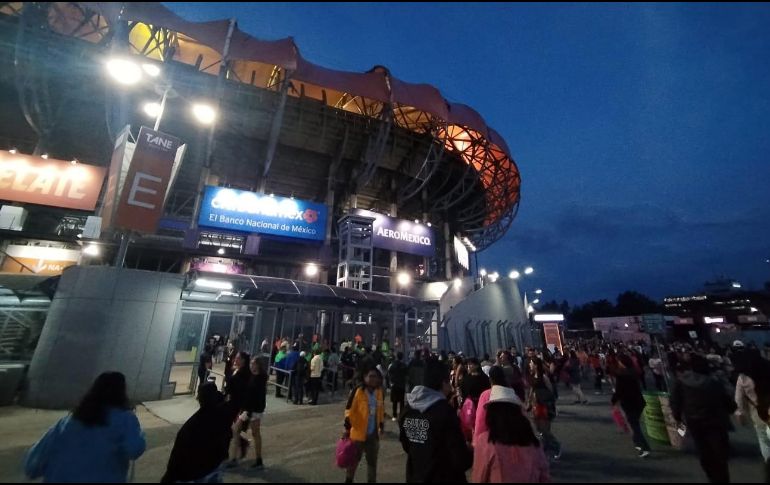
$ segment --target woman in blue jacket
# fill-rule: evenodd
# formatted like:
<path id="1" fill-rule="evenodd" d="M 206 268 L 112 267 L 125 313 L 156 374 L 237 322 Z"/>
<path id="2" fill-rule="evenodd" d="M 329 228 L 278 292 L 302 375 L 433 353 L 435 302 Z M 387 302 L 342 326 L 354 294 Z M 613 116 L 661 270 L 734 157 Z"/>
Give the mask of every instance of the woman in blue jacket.
<path id="1" fill-rule="evenodd" d="M 25 473 L 32 479 L 43 477 L 45 482 L 71 482 L 126 483 L 129 462 L 140 457 L 146 449 L 146 442 L 138 420 L 131 407 L 127 396 L 125 376 L 117 372 L 106 372 L 99 376 L 72 414 L 61 419 L 29 450 L 25 458 Z"/>

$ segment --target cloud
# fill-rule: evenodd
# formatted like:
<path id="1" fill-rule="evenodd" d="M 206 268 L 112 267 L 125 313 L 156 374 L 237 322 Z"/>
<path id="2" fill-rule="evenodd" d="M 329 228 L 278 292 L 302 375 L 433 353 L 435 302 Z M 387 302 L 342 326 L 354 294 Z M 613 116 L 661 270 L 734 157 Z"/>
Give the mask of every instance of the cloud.
<path id="1" fill-rule="evenodd" d="M 613 298 L 626 289 L 636 289 L 658 299 L 666 295 L 697 291 L 705 281 L 721 274 L 757 284 L 770 278 L 770 270 L 763 262 L 770 254 L 770 228 L 765 222 L 770 219 L 770 208 L 760 207 L 730 215 L 702 214 L 698 217 L 686 217 L 672 209 L 653 204 L 618 206 L 567 204 L 562 211 L 545 220 L 515 222 L 506 237 L 482 255 L 482 261 L 490 267 L 503 266 L 517 267 L 527 263 L 537 267 L 538 286 L 549 287 L 549 297 L 579 302 L 601 298 Z"/>

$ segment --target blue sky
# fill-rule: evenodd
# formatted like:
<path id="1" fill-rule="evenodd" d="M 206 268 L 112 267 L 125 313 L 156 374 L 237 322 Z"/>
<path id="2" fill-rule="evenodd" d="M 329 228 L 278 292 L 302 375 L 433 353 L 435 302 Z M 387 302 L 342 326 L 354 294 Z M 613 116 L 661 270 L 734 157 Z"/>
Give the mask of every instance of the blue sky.
<path id="1" fill-rule="evenodd" d="M 304 57 L 313 62 L 336 69 L 363 71 L 381 63 L 402 80 L 434 84 L 450 100 L 472 105 L 507 141 L 522 173 L 522 200 L 519 215 L 504 238 L 478 256 L 483 265 L 506 275 L 511 268 L 532 264 L 537 270 L 524 287 L 543 287 L 545 299 L 559 298 L 575 302 L 614 297 L 625 289 L 636 289 L 655 297 L 697 290 L 704 281 L 722 273 L 758 288 L 770 275 L 770 172 L 770 8 L 768 4 L 611 4 L 607 5 L 489 4 L 177 4 L 167 5 L 190 21 L 237 17 L 240 28 L 264 40 L 293 36 Z"/>

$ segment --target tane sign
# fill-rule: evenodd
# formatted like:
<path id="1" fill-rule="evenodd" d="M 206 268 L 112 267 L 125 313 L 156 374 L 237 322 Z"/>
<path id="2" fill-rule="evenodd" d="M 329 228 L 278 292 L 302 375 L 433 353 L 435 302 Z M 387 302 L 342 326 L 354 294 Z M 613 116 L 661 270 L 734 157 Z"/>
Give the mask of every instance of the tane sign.
<path id="1" fill-rule="evenodd" d="M 64 161 L 11 153 L 6 151 L 0 151 L 0 199 L 5 200 L 91 211 L 94 209 L 104 180 L 105 168 L 82 164 L 74 164 Z"/>
<path id="2" fill-rule="evenodd" d="M 429 257 L 433 257 L 435 252 L 433 231 L 425 225 L 416 223 L 406 220 L 393 218 L 385 215 L 362 209 L 354 209 L 354 214 L 374 218 L 373 227 L 373 247 Z"/>
<path id="3" fill-rule="evenodd" d="M 147 233 L 154 233 L 157 228 L 158 222 L 161 216 L 166 193 L 171 176 L 173 166 L 180 143 L 178 138 L 155 131 L 145 127 L 141 127 L 135 150 L 131 162 L 129 170 L 124 183 L 116 216 L 115 225 L 122 228 Z"/>
<path id="4" fill-rule="evenodd" d="M 324 241 L 327 211 L 326 205 L 296 199 L 277 197 L 245 191 L 227 188 L 208 186 L 201 205 L 199 226 L 227 229 L 244 232 L 265 234 L 295 238 Z"/>

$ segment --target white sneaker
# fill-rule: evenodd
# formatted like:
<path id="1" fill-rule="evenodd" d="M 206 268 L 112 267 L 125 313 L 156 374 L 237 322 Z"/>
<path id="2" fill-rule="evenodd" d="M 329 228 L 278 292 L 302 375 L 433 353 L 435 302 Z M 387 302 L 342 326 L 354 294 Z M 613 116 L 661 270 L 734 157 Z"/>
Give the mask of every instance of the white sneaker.
<path id="1" fill-rule="evenodd" d="M 650 455 L 650 451 L 641 451 L 639 454 L 639 458 L 645 458 Z"/>

